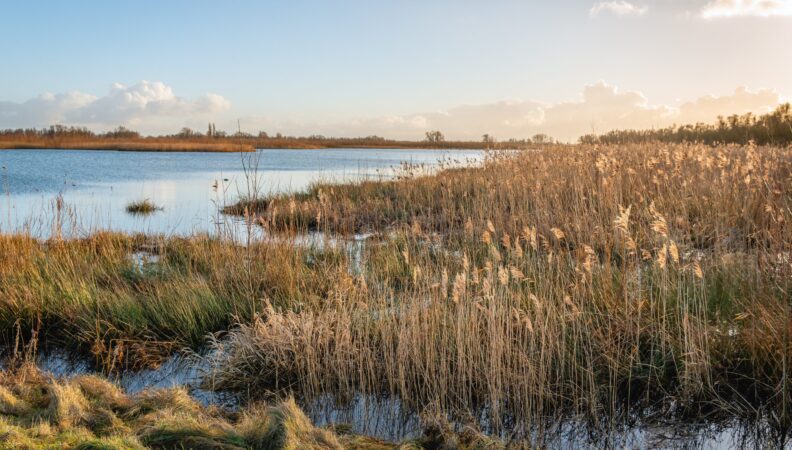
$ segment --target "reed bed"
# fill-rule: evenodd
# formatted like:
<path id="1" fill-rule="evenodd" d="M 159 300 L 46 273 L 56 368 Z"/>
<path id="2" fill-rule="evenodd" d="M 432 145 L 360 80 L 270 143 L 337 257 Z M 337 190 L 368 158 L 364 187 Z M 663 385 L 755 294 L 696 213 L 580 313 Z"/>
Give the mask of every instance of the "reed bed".
<path id="1" fill-rule="evenodd" d="M 483 417 L 492 427 L 535 433 L 535 427 L 570 417 L 611 426 L 646 416 L 706 420 L 767 417 L 779 431 L 790 429 L 792 390 L 789 380 L 792 357 L 792 149 L 747 146 L 635 145 L 559 147 L 491 159 L 484 166 L 389 182 L 315 186 L 306 194 L 267 199 L 256 219 L 270 230 L 315 229 L 336 233 L 389 230 L 380 241 L 369 243 L 355 289 L 329 298 L 319 308 L 296 311 L 270 307 L 252 323 L 243 324 L 217 343 L 211 385 L 219 389 L 295 389 L 310 398 L 328 391 L 346 398 L 357 392 L 395 396 L 418 410 L 431 406 L 460 417 Z"/>
<path id="2" fill-rule="evenodd" d="M 528 152 L 492 154 L 481 167 L 456 168 L 425 176 L 406 171 L 398 180 L 341 184 L 318 183 L 305 193 L 262 198 L 253 195 L 231 210 L 279 238 L 241 245 L 221 237 L 162 238 L 97 233 L 85 239 L 38 241 L 26 236 L 0 236 L 0 326 L 9 341 L 43 335 L 89 348 L 110 368 L 123 359 L 145 363 L 182 345 L 197 347 L 213 332 L 206 385 L 214 389 L 297 397 L 306 403 L 328 393 L 347 400 L 358 394 L 396 397 L 413 412 L 438 411 L 454 420 L 484 425 L 491 431 L 534 437 L 569 419 L 611 429 L 644 420 L 675 418 L 686 421 L 764 420 L 784 436 L 792 421 L 792 148 L 650 144 L 623 146 L 549 146 Z M 340 249 L 298 246 L 301 234 L 311 230 L 329 238 L 373 231 L 359 259 Z M 129 257 L 142 252 L 158 259 L 152 264 Z"/>

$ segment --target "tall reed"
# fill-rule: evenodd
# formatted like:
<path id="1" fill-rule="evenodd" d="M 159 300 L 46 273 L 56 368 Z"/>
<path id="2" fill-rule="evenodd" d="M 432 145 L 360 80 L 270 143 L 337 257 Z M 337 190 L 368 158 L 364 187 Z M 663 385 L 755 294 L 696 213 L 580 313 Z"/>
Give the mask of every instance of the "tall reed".
<path id="1" fill-rule="evenodd" d="M 252 324 L 242 323 L 227 338 L 216 342 L 216 368 L 210 380 L 216 388 L 249 389 L 251 385 L 300 391 L 309 398 L 329 391 L 346 398 L 357 392 L 394 395 L 418 410 L 431 405 L 462 415 L 486 416 L 491 426 L 530 427 L 571 417 L 620 422 L 636 412 L 656 411 L 679 417 L 756 417 L 764 413 L 783 430 L 790 426 L 790 400 L 792 241 L 792 150 L 779 148 L 682 146 L 579 147 L 553 148 L 491 159 L 485 166 L 390 182 L 316 186 L 307 194 L 269 198 L 259 220 L 272 230 L 308 225 L 301 218 L 316 217 L 311 227 L 330 232 L 391 231 L 368 245 L 362 274 L 349 290 L 335 294 L 317 308 L 294 311 L 271 306 Z"/>

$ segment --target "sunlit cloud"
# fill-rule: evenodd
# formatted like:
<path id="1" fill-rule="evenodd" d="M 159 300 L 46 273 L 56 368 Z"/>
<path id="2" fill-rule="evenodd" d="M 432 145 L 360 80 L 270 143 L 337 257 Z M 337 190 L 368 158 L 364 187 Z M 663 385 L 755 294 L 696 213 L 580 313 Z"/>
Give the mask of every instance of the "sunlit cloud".
<path id="1" fill-rule="evenodd" d="M 175 95 L 171 87 L 161 82 L 141 81 L 133 85 L 127 86 L 118 83 L 114 84 L 106 95 L 99 97 L 79 92 L 59 94 L 45 94 L 23 102 L 0 102 L 0 128 L 39 127 L 53 124 L 80 125 L 105 128 L 121 125 L 145 127 L 155 122 L 183 122 L 226 111 L 230 108 L 230 102 L 218 94 L 207 94 L 191 101 Z"/>
<path id="2" fill-rule="evenodd" d="M 761 17 L 782 16 L 792 16 L 792 1 L 786 0 L 712 0 L 703 7 L 700 13 L 701 17 L 708 19 L 727 18 L 745 16 Z"/>
<path id="3" fill-rule="evenodd" d="M 503 139 L 512 138 L 528 138 L 539 133 L 545 133 L 563 141 L 570 142 L 585 134 L 602 133 L 616 129 L 645 129 L 700 122 L 714 123 L 719 115 L 743 114 L 749 112 L 759 114 L 769 112 L 782 101 L 777 91 L 767 89 L 752 91 L 744 87 L 737 88 L 733 93 L 721 96 L 707 95 L 675 105 L 651 104 L 645 95 L 638 91 L 622 90 L 601 81 L 584 87 L 578 99 L 556 103 L 550 103 L 534 100 L 517 100 L 478 105 L 462 105 L 445 110 L 396 116 L 385 116 L 333 122 L 306 122 L 265 117 L 247 117 L 242 120 L 243 128 L 248 127 L 249 131 L 264 130 L 270 133 L 279 132 L 289 135 L 321 134 L 329 136 L 358 136 L 377 135 L 391 138 L 412 140 L 421 139 L 427 130 L 440 130 L 450 139 L 479 140 L 484 133 Z"/>
<path id="4" fill-rule="evenodd" d="M 310 121 L 284 116 L 242 115 L 239 122 L 243 131 L 255 134 L 261 131 L 288 135 L 363 136 L 376 135 L 389 138 L 413 140 L 422 139 L 427 130 L 440 130 L 450 139 L 479 140 L 484 133 L 500 138 L 527 138 L 539 133 L 545 133 L 563 141 L 575 141 L 579 136 L 590 133 L 603 133 L 615 129 L 644 129 L 699 122 L 713 123 L 719 115 L 769 112 L 782 101 L 778 92 L 770 89 L 750 90 L 741 86 L 728 95 L 705 95 L 673 105 L 653 104 L 642 92 L 621 89 L 602 80 L 583 87 L 579 98 L 550 104 L 541 100 L 512 100 L 481 104 L 460 105 L 437 111 L 424 111 L 411 114 L 364 117 L 348 120 L 319 119 Z M 176 96 L 172 88 L 162 83 L 144 81 L 131 86 L 115 84 L 106 95 L 98 97 L 83 93 L 45 94 L 21 103 L 0 102 L 0 128 L 37 127 L 57 124 L 85 126 L 98 131 L 123 124 L 146 134 L 166 134 L 175 132 L 185 125 L 202 131 L 209 121 L 217 123 L 218 129 L 237 131 L 237 116 L 230 110 L 231 104 L 221 95 L 211 94 L 190 100 Z"/>
<path id="5" fill-rule="evenodd" d="M 636 15 L 645 15 L 648 11 L 648 6 L 638 6 L 623 0 L 616 1 L 600 2 L 593 5 L 589 11 L 590 16 L 593 17 L 605 12 L 621 16 Z"/>

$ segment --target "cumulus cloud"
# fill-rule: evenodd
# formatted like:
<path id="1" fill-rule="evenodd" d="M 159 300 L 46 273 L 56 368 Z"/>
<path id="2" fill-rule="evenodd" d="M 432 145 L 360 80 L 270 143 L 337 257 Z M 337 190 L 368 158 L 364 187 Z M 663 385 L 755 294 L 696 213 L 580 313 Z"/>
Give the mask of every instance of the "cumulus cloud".
<path id="1" fill-rule="evenodd" d="M 773 110 L 781 101 L 778 92 L 767 89 L 752 91 L 740 86 L 731 94 L 719 96 L 707 95 L 678 105 L 652 105 L 642 93 L 635 91 L 623 91 L 614 86 L 601 81 L 584 87 L 578 99 L 566 102 L 548 103 L 533 100 L 500 102 L 481 105 L 462 105 L 443 111 L 429 112 L 399 116 L 388 116 L 330 123 L 309 123 L 261 117 L 242 119 L 246 126 L 273 132 L 298 135 L 314 133 L 332 136 L 362 136 L 374 134 L 398 139 L 420 139 L 427 130 L 441 130 L 448 138 L 478 140 L 485 133 L 502 138 L 526 138 L 538 133 L 546 133 L 563 141 L 575 141 L 579 136 L 590 133 L 602 133 L 615 129 L 644 129 L 699 122 L 714 123 L 719 115 L 742 114 L 748 112 L 760 114 Z"/>
<path id="2" fill-rule="evenodd" d="M 770 112 L 781 102 L 778 92 L 771 89 L 763 89 L 753 92 L 744 87 L 738 87 L 731 95 L 719 96 L 707 95 L 690 102 L 685 102 L 680 106 L 677 119 L 681 123 L 713 122 L 713 119 L 720 115 L 743 114 L 749 112 L 759 114 Z"/>
<path id="3" fill-rule="evenodd" d="M 176 96 L 171 87 L 161 82 L 141 81 L 131 86 L 127 86 L 117 83 L 112 86 L 108 94 L 98 97 L 79 92 L 60 94 L 45 94 L 24 102 L 0 102 L 0 127 L 5 128 L 44 126 L 57 123 L 69 125 L 83 125 L 104 128 L 120 125 L 135 126 L 170 119 L 183 122 L 196 118 L 228 110 L 231 104 L 223 97 L 215 94 L 208 94 L 194 100 L 189 100 Z"/>
<path id="4" fill-rule="evenodd" d="M 648 6 L 638 6 L 623 0 L 616 1 L 600 2 L 593 5 L 589 11 L 590 16 L 594 17 L 599 15 L 601 13 L 605 12 L 621 16 L 634 15 L 642 15 L 646 14 L 648 10 Z"/>
<path id="5" fill-rule="evenodd" d="M 764 17 L 777 16 L 788 16 L 792 15 L 792 1 L 786 0 L 712 0 L 704 6 L 700 12 L 701 17 L 708 19 L 724 18 L 744 16 Z"/>
<path id="6" fill-rule="evenodd" d="M 759 114 L 771 111 L 781 102 L 780 94 L 770 89 L 750 90 L 741 86 L 728 95 L 709 95 L 672 105 L 653 104 L 642 92 L 621 89 L 601 81 L 583 87 L 579 98 L 552 104 L 538 100 L 514 100 L 475 105 L 459 105 L 445 110 L 362 118 L 306 121 L 287 117 L 249 116 L 241 118 L 242 129 L 253 133 L 261 131 L 291 135 L 363 136 L 374 135 L 400 139 L 421 139 L 427 130 L 441 130 L 448 138 L 478 140 L 486 133 L 501 138 L 527 138 L 539 133 L 546 133 L 563 141 L 574 141 L 583 134 L 602 133 L 615 129 L 641 129 L 699 122 L 713 123 L 719 115 L 742 114 L 748 112 Z M 106 95 L 99 97 L 77 92 L 62 94 L 46 94 L 21 103 L 0 102 L 0 128 L 42 126 L 56 123 L 82 125 L 98 130 L 125 124 L 146 133 L 172 133 L 186 125 L 201 129 L 208 120 L 228 130 L 236 130 L 237 123 L 224 114 L 231 106 L 222 96 L 211 94 L 190 100 L 176 96 L 170 86 L 155 82 L 141 82 L 132 86 L 114 85 Z"/>

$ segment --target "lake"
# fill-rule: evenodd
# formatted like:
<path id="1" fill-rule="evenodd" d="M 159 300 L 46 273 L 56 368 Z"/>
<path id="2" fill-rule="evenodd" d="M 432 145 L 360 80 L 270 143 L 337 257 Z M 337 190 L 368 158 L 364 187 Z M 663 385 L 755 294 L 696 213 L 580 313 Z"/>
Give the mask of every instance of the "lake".
<path id="1" fill-rule="evenodd" d="M 248 193 L 252 179 L 262 194 L 292 192 L 306 189 L 311 182 L 319 180 L 344 181 L 393 177 L 395 168 L 405 163 L 420 165 L 425 172 L 442 165 L 475 164 L 483 159 L 483 151 L 410 149 L 329 149 L 315 150 L 263 149 L 253 153 L 175 153 L 68 150 L 0 150 L 0 232 L 27 232 L 43 238 L 51 234 L 59 196 L 63 199 L 61 210 L 66 234 L 82 235 L 98 229 L 109 229 L 120 231 L 186 235 L 198 232 L 211 232 L 237 221 L 218 212 L 221 207 Z M 148 216 L 132 216 L 125 209 L 130 202 L 149 199 L 164 210 Z"/>

